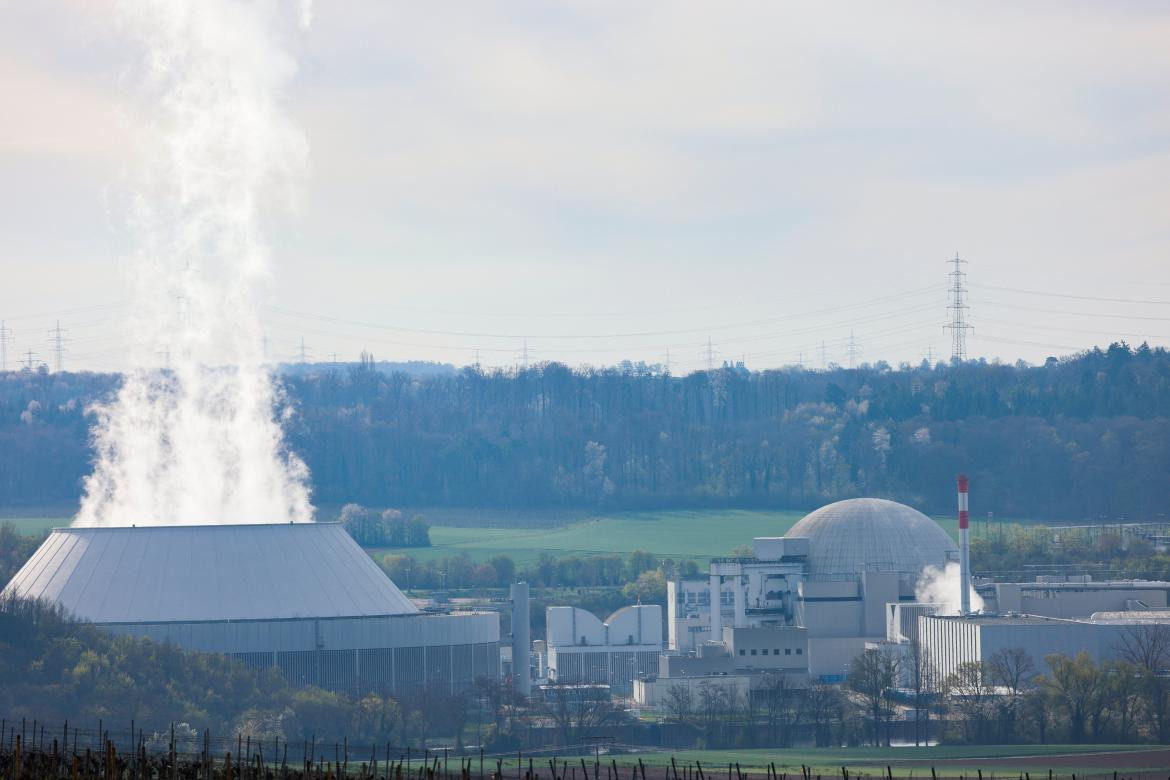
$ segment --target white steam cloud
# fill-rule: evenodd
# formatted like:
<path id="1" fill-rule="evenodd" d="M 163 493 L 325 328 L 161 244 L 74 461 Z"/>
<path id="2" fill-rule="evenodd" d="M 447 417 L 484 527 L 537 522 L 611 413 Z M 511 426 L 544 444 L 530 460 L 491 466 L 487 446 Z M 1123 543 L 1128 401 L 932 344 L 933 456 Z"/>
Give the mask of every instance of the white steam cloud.
<path id="1" fill-rule="evenodd" d="M 131 0 L 120 8 L 128 29 L 142 44 L 143 79 L 149 105 L 156 108 L 148 133 L 150 144 L 130 209 L 132 227 L 140 246 L 129 267 L 134 296 L 134 364 L 113 400 L 95 408 L 95 469 L 87 480 L 76 525 L 184 524 L 311 521 L 306 466 L 287 450 L 281 427 L 282 399 L 266 363 L 256 298 L 269 273 L 270 260 L 262 229 L 268 207 L 291 205 L 307 160 L 307 143 L 280 108 L 280 94 L 297 69 L 288 45 L 311 17 L 308 2 L 209 0 Z"/>
<path id="2" fill-rule="evenodd" d="M 915 592 L 916 602 L 941 605 L 940 614 L 959 614 L 961 602 L 961 589 L 960 566 L 955 562 L 949 562 L 942 568 L 931 566 L 925 567 L 919 577 Z M 982 611 L 984 607 L 983 601 L 972 586 L 970 590 L 970 606 L 972 611 L 977 612 Z"/>

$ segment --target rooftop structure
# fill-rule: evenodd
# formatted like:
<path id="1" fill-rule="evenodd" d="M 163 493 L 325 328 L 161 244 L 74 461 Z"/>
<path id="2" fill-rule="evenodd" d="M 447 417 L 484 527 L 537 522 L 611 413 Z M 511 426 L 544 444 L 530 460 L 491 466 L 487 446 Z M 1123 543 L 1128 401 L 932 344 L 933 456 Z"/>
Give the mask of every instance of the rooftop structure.
<path id="1" fill-rule="evenodd" d="M 547 654 L 550 679 L 559 683 L 612 685 L 617 688 L 628 689 L 635 678 L 656 674 L 662 645 L 661 610 L 660 605 L 635 605 L 621 608 L 608 617 L 604 622 L 588 611 L 575 607 L 548 607 L 546 611 Z"/>
<path id="2" fill-rule="evenodd" d="M 53 603 L 75 618 L 99 624 L 159 622 L 227 621 L 408 615 L 420 612 L 338 523 L 57 528 L 14 577 L 3 594 Z"/>

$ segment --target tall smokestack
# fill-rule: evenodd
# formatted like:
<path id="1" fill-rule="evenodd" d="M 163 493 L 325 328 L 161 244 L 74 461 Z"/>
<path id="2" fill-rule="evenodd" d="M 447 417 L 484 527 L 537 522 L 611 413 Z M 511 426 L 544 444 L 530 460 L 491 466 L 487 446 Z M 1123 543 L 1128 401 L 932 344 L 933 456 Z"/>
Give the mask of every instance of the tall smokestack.
<path id="1" fill-rule="evenodd" d="M 960 538 L 960 614 L 965 615 L 970 614 L 970 574 L 969 543 L 968 478 L 964 473 L 957 476 L 959 528 Z"/>
<path id="2" fill-rule="evenodd" d="M 510 594 L 512 605 L 511 626 L 513 687 L 520 694 L 527 696 L 531 693 L 530 666 L 531 640 L 529 596 L 529 587 L 527 583 L 513 583 L 510 588 Z"/>

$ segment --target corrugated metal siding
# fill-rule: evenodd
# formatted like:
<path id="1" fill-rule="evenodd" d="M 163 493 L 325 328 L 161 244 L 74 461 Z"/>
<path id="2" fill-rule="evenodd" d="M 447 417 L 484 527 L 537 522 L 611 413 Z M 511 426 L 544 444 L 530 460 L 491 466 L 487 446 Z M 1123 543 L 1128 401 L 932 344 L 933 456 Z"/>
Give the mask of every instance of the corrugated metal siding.
<path id="1" fill-rule="evenodd" d="M 295 686 L 311 685 L 358 694 L 371 691 L 411 694 L 429 690 L 450 693 L 470 689 L 477 678 L 499 676 L 499 617 L 494 612 L 444 615 L 423 615 L 368 619 L 261 621 L 234 623 L 208 623 L 108 624 L 102 628 L 121 635 L 142 636 L 194 650 L 227 654 L 253 668 L 275 667 Z"/>
<path id="2" fill-rule="evenodd" d="M 7 586 L 3 594 L 42 600 L 59 606 L 75 617 L 98 623 L 185 622 L 415 614 L 419 611 L 337 523 L 112 528 L 71 528 L 55 530 Z"/>

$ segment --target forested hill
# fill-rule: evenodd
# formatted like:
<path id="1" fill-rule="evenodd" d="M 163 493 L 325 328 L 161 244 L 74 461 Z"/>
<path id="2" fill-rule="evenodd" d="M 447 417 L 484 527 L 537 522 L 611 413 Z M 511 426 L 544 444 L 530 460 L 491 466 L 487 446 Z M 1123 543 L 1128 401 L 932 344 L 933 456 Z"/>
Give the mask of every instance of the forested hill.
<path id="1" fill-rule="evenodd" d="M 953 512 L 955 472 L 971 474 L 973 512 L 1067 521 L 1165 519 L 1170 507 L 1170 359 L 1165 350 L 1116 346 L 1033 367 L 982 363 L 891 368 L 882 363 L 853 370 L 748 372 L 731 368 L 673 378 L 651 370 L 574 370 L 552 363 L 524 371 L 423 376 L 381 373 L 368 363 L 283 378 L 293 415 L 288 426 L 289 442 L 311 467 L 318 502 L 402 506 L 584 507 L 615 508 L 686 506 L 812 507 L 835 499 L 860 495 L 887 496 L 935 512 Z M 118 379 L 110 375 L 25 373 L 0 374 L 0 505 L 58 502 L 75 499 L 88 462 L 86 406 L 112 391 Z"/>

